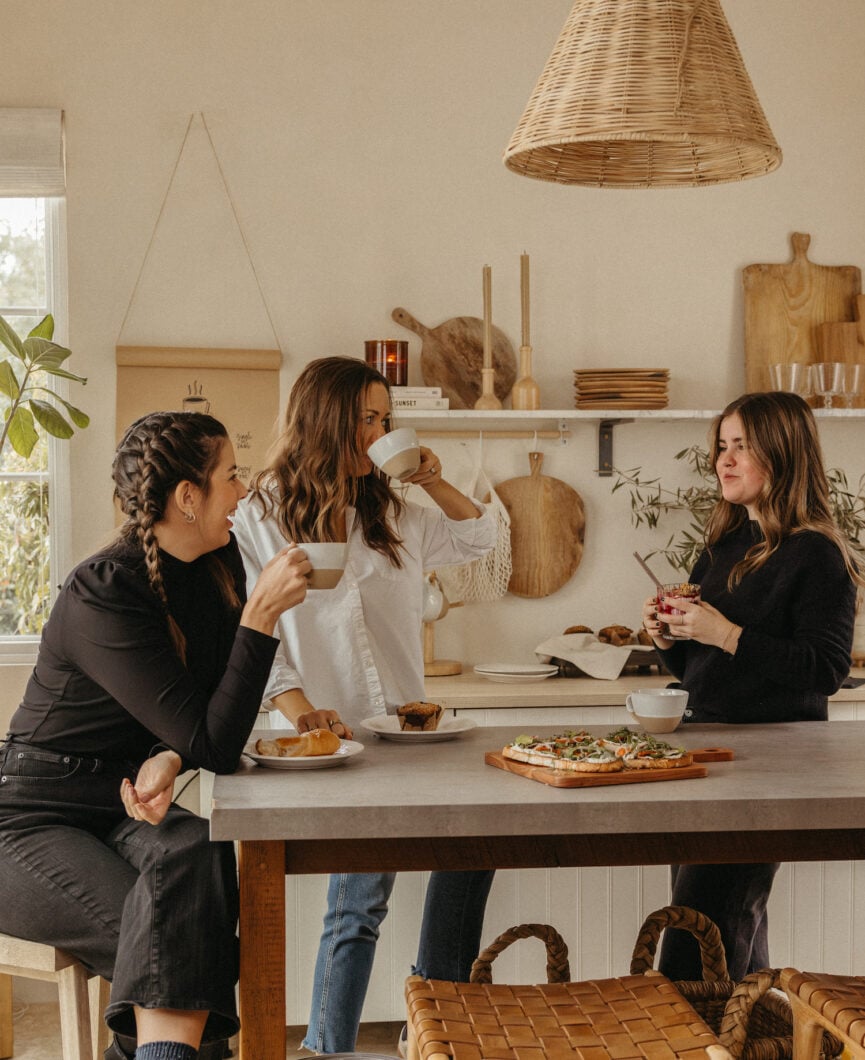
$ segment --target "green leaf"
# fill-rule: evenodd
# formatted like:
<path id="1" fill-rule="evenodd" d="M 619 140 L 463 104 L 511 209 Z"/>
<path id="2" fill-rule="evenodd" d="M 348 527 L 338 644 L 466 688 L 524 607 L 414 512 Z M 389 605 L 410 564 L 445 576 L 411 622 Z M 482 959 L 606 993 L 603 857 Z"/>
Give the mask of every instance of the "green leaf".
<path id="1" fill-rule="evenodd" d="M 47 314 L 29 333 L 28 337 L 41 337 L 50 340 L 52 339 L 54 330 L 54 319 L 51 314 Z"/>
<path id="2" fill-rule="evenodd" d="M 0 340 L 19 360 L 24 360 L 23 344 L 21 339 L 4 318 L 0 315 Z"/>
<path id="3" fill-rule="evenodd" d="M 89 426 L 90 422 L 90 417 L 85 413 L 62 398 L 57 395 L 57 398 L 64 406 L 73 422 L 78 428 L 83 429 Z"/>
<path id="4" fill-rule="evenodd" d="M 71 351 L 48 340 L 40 337 L 28 337 L 23 344 L 24 351 L 34 365 L 41 369 L 48 370 L 58 367 L 71 355 Z"/>
<path id="5" fill-rule="evenodd" d="M 8 425 L 8 440 L 18 454 L 25 458 L 29 458 L 38 439 L 38 435 L 35 429 L 32 415 L 26 407 L 20 406 L 13 412 Z"/>
<path id="6" fill-rule="evenodd" d="M 0 391 L 4 394 L 12 401 L 16 400 L 20 393 L 20 384 L 9 360 L 4 360 L 0 365 Z"/>
<path id="7" fill-rule="evenodd" d="M 63 378 L 86 385 L 87 381 L 87 377 L 82 377 L 69 372 L 64 369 L 52 367 L 46 367 L 40 365 L 39 370 L 44 372 L 49 375 L 59 378 Z"/>
<path id="8" fill-rule="evenodd" d="M 43 429 L 53 436 L 62 439 L 68 439 L 74 434 L 73 429 L 53 405 L 41 400 L 33 398 L 28 402 L 36 420 Z"/>

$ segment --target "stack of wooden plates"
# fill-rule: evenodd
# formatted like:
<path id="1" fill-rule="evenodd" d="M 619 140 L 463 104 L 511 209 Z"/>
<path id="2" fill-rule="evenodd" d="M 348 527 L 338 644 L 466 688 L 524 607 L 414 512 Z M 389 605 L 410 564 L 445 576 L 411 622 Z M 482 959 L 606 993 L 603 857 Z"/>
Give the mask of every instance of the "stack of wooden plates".
<path id="1" fill-rule="evenodd" d="M 669 369 L 601 369 L 575 370 L 575 400 L 577 409 L 662 409 L 668 406 L 668 391 Z"/>

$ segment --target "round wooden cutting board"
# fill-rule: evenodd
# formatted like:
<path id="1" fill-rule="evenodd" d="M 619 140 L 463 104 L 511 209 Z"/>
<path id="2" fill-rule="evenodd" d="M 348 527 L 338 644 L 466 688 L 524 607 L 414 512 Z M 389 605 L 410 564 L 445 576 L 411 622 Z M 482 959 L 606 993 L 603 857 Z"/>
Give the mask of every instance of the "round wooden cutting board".
<path id="1" fill-rule="evenodd" d="M 484 320 L 474 317 L 455 317 L 431 329 L 420 323 L 404 308 L 395 308 L 392 313 L 392 319 L 423 338 L 420 363 L 424 386 L 441 386 L 442 395 L 450 399 L 450 409 L 473 408 L 482 394 L 483 338 Z M 499 400 L 505 400 L 513 387 L 517 372 L 516 356 L 510 341 L 501 329 L 493 325 L 491 340 L 492 359 L 495 370 L 494 391 Z"/>
<path id="2" fill-rule="evenodd" d="M 543 454 L 531 451 L 529 458 L 531 475 L 508 480 L 494 487 L 510 515 L 512 575 L 507 589 L 515 595 L 532 598 L 545 597 L 557 591 L 573 576 L 582 558 L 585 529 L 585 517 L 583 501 L 577 491 L 560 480 L 541 474 Z"/>

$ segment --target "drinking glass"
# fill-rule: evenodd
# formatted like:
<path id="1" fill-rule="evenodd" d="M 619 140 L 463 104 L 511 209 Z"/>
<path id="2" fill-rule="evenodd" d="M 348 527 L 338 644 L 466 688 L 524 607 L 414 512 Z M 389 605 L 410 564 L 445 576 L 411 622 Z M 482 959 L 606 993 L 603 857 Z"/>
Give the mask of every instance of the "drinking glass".
<path id="1" fill-rule="evenodd" d="M 801 363 L 774 363 L 769 366 L 771 382 L 774 390 L 792 392 L 804 397 L 809 397 L 813 392 L 812 371 L 810 365 Z"/>
<path id="2" fill-rule="evenodd" d="M 845 383 L 845 364 L 838 362 L 819 362 L 813 366 L 815 392 L 824 398 L 824 407 L 830 410 L 833 406 L 833 397 L 844 393 Z"/>
<path id="3" fill-rule="evenodd" d="M 845 374 L 844 389 L 842 395 L 846 408 L 852 408 L 854 401 L 861 393 L 863 385 L 865 381 L 865 365 L 856 363 L 845 365 Z"/>

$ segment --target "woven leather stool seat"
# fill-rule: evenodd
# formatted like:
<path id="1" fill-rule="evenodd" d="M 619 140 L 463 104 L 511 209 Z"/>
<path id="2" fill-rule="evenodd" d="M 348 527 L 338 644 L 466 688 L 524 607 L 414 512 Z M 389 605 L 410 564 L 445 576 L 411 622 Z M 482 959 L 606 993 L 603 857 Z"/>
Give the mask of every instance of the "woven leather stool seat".
<path id="1" fill-rule="evenodd" d="M 781 971 L 781 984 L 788 996 L 792 1007 L 794 1054 L 795 1060 L 810 1060 L 819 1056 L 823 1029 L 840 1038 L 851 1056 L 865 1059 L 865 978 L 818 973 L 802 972 L 787 967 Z"/>
<path id="2" fill-rule="evenodd" d="M 424 1060 L 585 1060 L 645 1058 L 660 1060 L 669 1058 L 730 1057 L 714 1033 L 668 979 L 657 973 L 608 979 L 523 986 L 476 983 L 463 984 L 409 977 L 406 984 L 409 1028 L 409 1057 Z"/>

